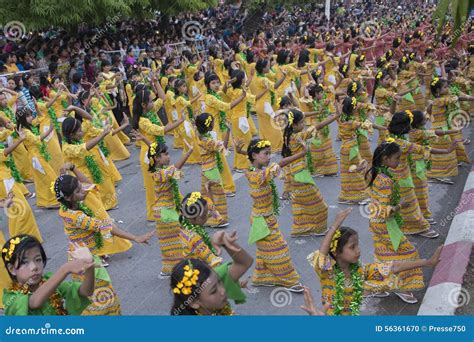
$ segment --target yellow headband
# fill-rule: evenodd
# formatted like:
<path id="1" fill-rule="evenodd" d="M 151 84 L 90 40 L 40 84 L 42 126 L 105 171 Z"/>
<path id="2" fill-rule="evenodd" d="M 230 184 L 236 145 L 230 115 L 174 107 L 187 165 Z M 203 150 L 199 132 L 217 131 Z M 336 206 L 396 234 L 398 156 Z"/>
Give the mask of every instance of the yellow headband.
<path id="1" fill-rule="evenodd" d="M 351 87 L 353 88 L 351 88 L 353 93 L 354 93 L 358 90 L 357 89 L 358 86 L 356 82 L 353 82 Z"/>
<path id="2" fill-rule="evenodd" d="M 4 248 L 3 247 L 2 252 L 5 256 L 4 257 L 5 261 L 10 261 L 13 254 L 17 245 L 24 239 L 26 238 L 26 236 L 21 238 L 19 237 L 17 237 L 9 241 L 9 248 Z"/>
<path id="3" fill-rule="evenodd" d="M 188 199 L 186 205 L 189 206 L 193 205 L 194 204 L 200 199 L 202 198 L 202 196 L 200 192 L 192 192 L 190 197 Z"/>
<path id="4" fill-rule="evenodd" d="M 357 99 L 356 97 L 352 97 L 351 103 L 353 108 L 355 108 L 357 104 Z"/>
<path id="5" fill-rule="evenodd" d="M 336 231 L 333 236 L 331 241 L 330 250 L 333 254 L 335 253 L 338 245 L 338 241 L 341 236 L 341 234 L 340 230 L 336 230 Z"/>
<path id="6" fill-rule="evenodd" d="M 433 78 L 433 79 L 431 83 L 432 86 L 434 86 L 438 83 L 439 79 L 440 78 L 437 77 Z"/>
<path id="7" fill-rule="evenodd" d="M 294 115 L 292 111 L 291 110 L 288 114 L 288 125 L 291 126 L 293 125 L 294 119 Z"/>
<path id="8" fill-rule="evenodd" d="M 206 119 L 205 124 L 205 125 L 208 129 L 211 125 L 212 121 L 212 116 L 210 116 Z"/>
<path id="9" fill-rule="evenodd" d="M 270 147 L 271 145 L 270 141 L 266 140 L 260 140 L 255 146 L 258 148 L 263 148 Z"/>
<path id="10" fill-rule="evenodd" d="M 177 294 L 190 295 L 192 292 L 192 286 L 196 285 L 198 280 L 198 277 L 201 271 L 193 269 L 191 262 L 189 262 L 189 264 L 183 267 L 184 271 L 183 277 L 181 281 L 177 283 L 176 287 L 173 289 L 173 293 Z"/>
<path id="11" fill-rule="evenodd" d="M 410 125 L 413 121 L 414 117 L 413 113 L 409 110 L 405 110 L 405 114 L 406 113 L 410 120 Z"/>
<path id="12" fill-rule="evenodd" d="M 395 141 L 395 139 L 391 137 L 387 137 L 385 140 L 386 143 L 394 143 Z"/>

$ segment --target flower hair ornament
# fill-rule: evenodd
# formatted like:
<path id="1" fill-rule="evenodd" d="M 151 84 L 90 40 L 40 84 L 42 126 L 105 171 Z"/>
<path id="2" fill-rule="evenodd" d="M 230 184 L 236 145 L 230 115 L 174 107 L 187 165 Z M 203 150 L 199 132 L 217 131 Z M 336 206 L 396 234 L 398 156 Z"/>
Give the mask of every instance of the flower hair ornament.
<path id="1" fill-rule="evenodd" d="M 390 144 L 395 142 L 396 140 L 392 137 L 387 137 L 384 142 Z"/>
<path id="2" fill-rule="evenodd" d="M 351 89 L 354 94 L 357 90 L 358 86 L 356 82 L 353 82 L 351 86 Z"/>
<path id="3" fill-rule="evenodd" d="M 173 290 L 173 293 L 176 294 L 190 295 L 192 292 L 192 286 L 196 286 L 200 272 L 199 270 L 193 268 L 193 266 L 189 260 L 188 265 L 183 266 L 184 272 L 183 277 L 180 282 L 178 282 L 176 286 Z"/>
<path id="4" fill-rule="evenodd" d="M 364 61 L 365 57 L 365 55 L 363 54 L 359 56 L 359 60 L 362 61 Z"/>
<path id="5" fill-rule="evenodd" d="M 414 117 L 413 113 L 409 110 L 405 110 L 406 115 L 409 117 L 410 123 L 410 124 L 413 123 Z"/>
<path id="6" fill-rule="evenodd" d="M 321 69 L 318 68 L 316 72 L 317 77 L 318 76 L 321 75 L 321 71 L 322 73 Z"/>
<path id="7" fill-rule="evenodd" d="M 431 83 L 432 86 L 435 86 L 439 81 L 439 77 L 435 77 L 435 79 L 434 77 Z"/>
<path id="8" fill-rule="evenodd" d="M 357 99 L 356 97 L 352 97 L 351 102 L 352 107 L 355 108 L 356 108 L 357 104 Z"/>
<path id="9" fill-rule="evenodd" d="M 383 56 L 379 59 L 383 62 L 386 62 L 386 58 L 387 57 Z"/>
<path id="10" fill-rule="evenodd" d="M 210 127 L 212 123 L 212 116 L 209 116 L 205 121 L 205 123 L 204 123 L 207 128 L 211 128 Z"/>
<path id="11" fill-rule="evenodd" d="M 415 53 L 411 52 L 413 53 L 410 53 L 409 57 L 410 59 L 414 59 L 415 57 Z"/>
<path id="12" fill-rule="evenodd" d="M 50 188 L 51 192 L 55 195 L 56 199 L 59 200 L 64 198 L 64 194 L 59 188 L 59 182 L 63 180 L 63 178 L 64 177 L 60 176 L 56 179 L 56 181 L 51 182 Z"/>
<path id="13" fill-rule="evenodd" d="M 292 126 L 294 121 L 294 115 L 292 111 L 291 111 L 289 112 L 288 113 L 288 126 Z"/>
<path id="14" fill-rule="evenodd" d="M 197 202 L 198 200 L 202 198 L 202 196 L 200 192 L 192 192 L 190 197 L 188 199 L 186 203 L 187 206 L 191 206 Z"/>
<path id="15" fill-rule="evenodd" d="M 379 80 L 382 78 L 383 74 L 381 71 L 379 71 L 376 76 L 376 79 Z"/>
<path id="16" fill-rule="evenodd" d="M 276 102 L 276 107 L 279 108 L 281 103 L 282 98 L 281 97 L 277 97 Z"/>
<path id="17" fill-rule="evenodd" d="M 336 230 L 332 238 L 330 246 L 330 250 L 333 255 L 336 251 L 338 244 L 339 238 L 341 237 L 341 233 L 340 230 Z"/>
<path id="18" fill-rule="evenodd" d="M 2 249 L 2 253 L 4 258 L 7 262 L 11 260 L 11 256 L 12 257 L 16 247 L 20 242 L 24 240 L 27 236 L 25 236 L 21 238 L 19 237 L 17 237 L 8 241 L 8 248 L 6 244 L 5 246 L 6 247 Z"/>
<path id="19" fill-rule="evenodd" d="M 402 62 L 405 63 L 407 62 L 407 57 L 405 56 L 402 57 Z"/>
<path id="20" fill-rule="evenodd" d="M 266 140 L 260 140 L 255 146 L 255 147 L 260 149 L 268 147 L 272 146 L 271 145 L 270 141 Z"/>
<path id="21" fill-rule="evenodd" d="M 156 150 L 157 146 L 158 146 L 156 142 L 155 142 L 151 144 L 149 148 L 150 154 L 152 156 L 154 156 L 156 154 Z"/>

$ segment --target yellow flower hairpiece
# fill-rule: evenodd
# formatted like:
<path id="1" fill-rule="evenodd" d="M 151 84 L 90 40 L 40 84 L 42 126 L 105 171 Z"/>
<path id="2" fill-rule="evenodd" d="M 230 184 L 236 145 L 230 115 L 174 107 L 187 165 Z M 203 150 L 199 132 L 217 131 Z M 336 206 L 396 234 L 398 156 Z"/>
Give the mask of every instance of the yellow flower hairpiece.
<path id="1" fill-rule="evenodd" d="M 260 148 L 264 148 L 272 146 L 271 145 L 270 141 L 266 140 L 260 140 L 255 146 L 260 149 Z"/>
<path id="2" fill-rule="evenodd" d="M 383 74 L 381 71 L 379 71 L 376 76 L 376 79 L 380 80 L 382 78 Z"/>
<path id="3" fill-rule="evenodd" d="M 356 97 L 352 97 L 351 103 L 353 108 L 355 108 L 357 105 L 357 99 Z"/>
<path id="4" fill-rule="evenodd" d="M 322 73 L 321 69 L 319 69 L 316 71 L 316 75 L 318 76 L 321 75 L 321 71 Z"/>
<path id="5" fill-rule="evenodd" d="M 392 50 L 388 50 L 387 52 L 389 56 L 393 56 L 393 51 Z"/>
<path id="6" fill-rule="evenodd" d="M 365 55 L 361 54 L 363 55 L 360 55 L 359 60 L 362 61 L 365 59 Z"/>
<path id="7" fill-rule="evenodd" d="M 156 154 L 157 143 L 155 142 L 151 144 L 149 148 L 150 150 L 150 155 L 153 156 Z"/>
<path id="8" fill-rule="evenodd" d="M 341 236 L 341 234 L 340 230 L 336 230 L 336 231 L 333 236 L 331 241 L 330 250 L 333 254 L 335 253 L 338 245 L 338 241 Z"/>
<path id="9" fill-rule="evenodd" d="M 49 75 L 47 79 L 49 81 L 47 82 L 51 84 L 52 82 L 52 79 Z"/>
<path id="10" fill-rule="evenodd" d="M 415 53 L 411 52 L 413 53 L 410 53 L 409 58 L 412 59 L 415 57 Z"/>
<path id="11" fill-rule="evenodd" d="M 405 110 L 405 114 L 406 113 L 410 120 L 410 125 L 413 121 L 414 117 L 413 113 L 409 110 Z"/>
<path id="12" fill-rule="evenodd" d="M 437 77 L 433 78 L 433 79 L 431 83 L 432 86 L 434 86 L 438 83 L 439 79 L 440 78 Z"/>
<path id="13" fill-rule="evenodd" d="M 205 125 L 208 129 L 211 125 L 212 121 L 212 116 L 210 116 L 206 119 L 205 124 Z"/>
<path id="14" fill-rule="evenodd" d="M 200 199 L 202 198 L 202 196 L 200 192 L 192 192 L 191 196 L 188 198 L 187 202 L 187 206 L 190 206 L 194 204 Z"/>
<path id="15" fill-rule="evenodd" d="M 318 86 L 322 89 L 324 89 L 324 87 L 322 83 L 319 83 Z"/>
<path id="16" fill-rule="evenodd" d="M 189 262 L 189 264 L 183 267 L 184 271 L 183 277 L 181 281 L 177 283 L 176 287 L 173 289 L 173 293 L 177 294 L 190 295 L 192 292 L 192 286 L 196 285 L 198 281 L 198 277 L 201 271 L 193 269 L 191 262 Z"/>
<path id="17" fill-rule="evenodd" d="M 407 59 L 406 56 L 403 56 L 402 58 L 402 62 L 405 63 L 406 63 Z"/>
<path id="18" fill-rule="evenodd" d="M 401 38 L 397 38 L 397 42 L 400 44 L 402 40 Z"/>
<path id="19" fill-rule="evenodd" d="M 345 73 L 346 72 L 348 68 L 347 64 L 344 64 L 342 68 L 342 71 Z"/>
<path id="20" fill-rule="evenodd" d="M 384 56 L 382 56 L 381 59 L 382 62 L 385 62 L 386 61 L 386 57 Z"/>
<path id="21" fill-rule="evenodd" d="M 279 108 L 281 103 L 282 98 L 281 97 L 277 97 L 276 102 L 276 107 Z"/>
<path id="22" fill-rule="evenodd" d="M 10 261 L 16 247 L 25 237 L 24 237 L 20 239 L 20 237 L 16 237 L 16 238 L 10 240 L 9 243 L 9 248 L 4 248 L 2 249 L 2 253 L 5 254 L 5 257 L 4 257 L 6 261 Z"/>
<path id="23" fill-rule="evenodd" d="M 294 119 L 294 115 L 292 111 L 291 110 L 288 114 L 288 125 L 291 126 L 293 125 Z"/>
<path id="24" fill-rule="evenodd" d="M 354 94 L 357 90 L 357 89 L 358 86 L 356 82 L 353 82 L 351 86 L 352 91 Z"/>
<path id="25" fill-rule="evenodd" d="M 391 65 L 390 63 L 386 63 L 384 66 L 385 69 L 389 69 Z"/>
<path id="26" fill-rule="evenodd" d="M 386 143 L 394 143 L 395 141 L 395 139 L 391 137 L 387 137 L 385 140 Z"/>

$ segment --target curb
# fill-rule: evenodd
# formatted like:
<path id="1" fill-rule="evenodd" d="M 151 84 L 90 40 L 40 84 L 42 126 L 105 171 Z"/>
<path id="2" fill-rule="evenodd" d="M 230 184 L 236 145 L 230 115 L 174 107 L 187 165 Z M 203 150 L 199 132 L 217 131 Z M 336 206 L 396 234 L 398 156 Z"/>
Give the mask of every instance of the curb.
<path id="1" fill-rule="evenodd" d="M 462 194 L 458 206 L 453 210 L 454 215 L 441 255 L 441 260 L 435 268 L 430 282 L 418 312 L 418 315 L 454 315 L 459 303 L 464 304 L 470 300 L 469 292 L 462 288 L 463 278 L 466 272 L 470 257 L 474 238 L 474 165 L 469 174 Z"/>

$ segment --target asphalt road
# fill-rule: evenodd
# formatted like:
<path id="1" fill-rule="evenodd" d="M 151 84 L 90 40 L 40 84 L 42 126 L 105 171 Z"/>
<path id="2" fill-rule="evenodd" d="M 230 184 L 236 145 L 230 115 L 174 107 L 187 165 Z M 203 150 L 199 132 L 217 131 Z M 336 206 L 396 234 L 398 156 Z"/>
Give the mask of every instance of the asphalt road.
<path id="1" fill-rule="evenodd" d="M 156 237 L 149 246 L 143 245 L 136 245 L 127 252 L 112 256 L 108 269 L 114 286 L 121 300 L 123 315 L 169 315 L 172 297 L 169 287 L 169 279 L 160 279 L 160 253 Z M 143 233 L 154 229 L 154 224 L 146 221 L 144 201 L 145 197 L 141 172 L 138 161 L 139 149 L 130 145 L 131 159 L 116 163 L 124 179 L 118 187 L 119 208 L 108 213 L 117 221 L 123 222 L 121 228 L 137 234 Z M 417 237 L 409 237 L 418 249 L 421 257 L 429 257 L 438 245 L 443 244 L 449 229 L 450 221 L 444 224 L 458 203 L 468 171 L 468 166 L 463 165 L 453 185 L 430 184 L 431 209 L 438 224 L 435 228 L 439 231 L 440 237 L 433 240 Z M 250 283 L 246 291 L 248 298 L 247 303 L 233 307 L 239 315 L 299 315 L 306 314 L 299 308 L 303 303 L 303 296 L 299 294 L 292 294 L 282 289 L 254 287 Z M 311 289 L 317 304 L 320 305 L 320 290 L 319 279 L 306 260 L 306 256 L 318 248 L 322 238 L 302 238 L 296 239 L 289 236 L 292 218 L 291 213 L 291 205 L 284 203 L 278 221 L 282 232 L 289 244 L 291 256 L 304 284 Z M 67 241 L 61 221 L 56 210 L 43 210 L 35 208 L 35 200 L 29 200 L 32 206 L 45 241 L 44 245 L 48 258 L 47 270 L 54 272 L 66 259 Z M 255 255 L 255 245 L 247 246 L 251 200 L 248 193 L 247 181 L 243 174 L 235 173 L 234 177 L 237 189 L 237 196 L 228 200 L 231 223 L 229 230 L 236 230 L 240 237 L 240 243 L 248 250 L 251 255 Z M 398 297 L 393 295 L 382 299 L 369 298 L 364 303 L 361 313 L 367 315 L 416 315 L 419 304 L 411 305 L 403 303 Z M 373 243 L 368 227 L 368 220 L 361 216 L 357 205 L 345 223 L 359 232 L 362 262 L 371 262 L 373 258 Z M 316 178 L 316 182 L 329 206 L 329 223 L 333 220 L 338 211 L 345 206 L 336 203 L 340 185 L 340 177 Z M 185 177 L 180 183 L 182 193 L 199 190 L 201 181 L 199 166 L 184 167 Z M 181 151 L 170 149 L 172 162 L 179 158 Z M 1 211 L 3 232 L 7 234 L 5 213 Z M 431 269 L 424 270 L 426 284 L 428 284 L 432 273 Z M 464 136 L 474 137 L 472 126 L 464 130 Z M 419 291 L 416 295 L 420 304 L 425 291 Z M 472 145 L 468 145 L 468 149 L 472 160 L 473 154 Z M 336 141 L 334 148 L 338 153 L 340 144 Z M 373 150 L 377 140 L 375 135 L 372 139 Z M 334 122 L 331 130 L 334 137 L 336 131 Z M 282 188 L 282 181 L 277 181 L 280 193 Z M 232 154 L 228 162 L 232 165 Z M 246 276 L 251 276 L 251 268 Z"/>

